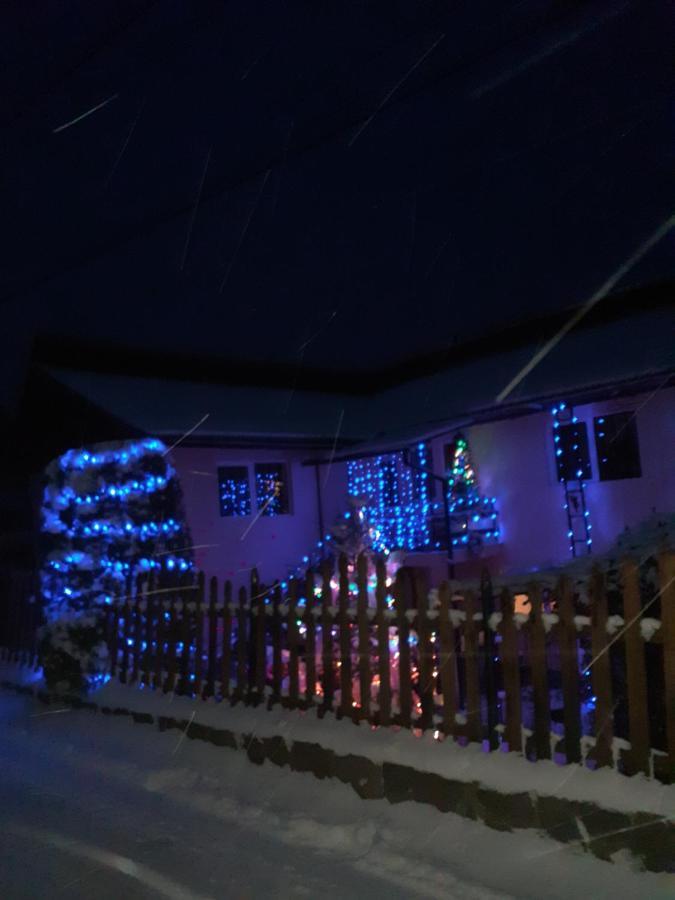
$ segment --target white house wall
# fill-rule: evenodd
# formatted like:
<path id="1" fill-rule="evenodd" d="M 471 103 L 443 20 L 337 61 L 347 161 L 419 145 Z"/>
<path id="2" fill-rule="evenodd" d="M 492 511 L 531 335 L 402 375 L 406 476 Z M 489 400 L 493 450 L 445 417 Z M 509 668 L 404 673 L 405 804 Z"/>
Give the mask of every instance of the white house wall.
<path id="1" fill-rule="evenodd" d="M 171 453 L 183 486 L 187 515 L 194 545 L 215 545 L 195 549 L 196 563 L 208 573 L 230 578 L 237 584 L 247 581 L 250 568 L 257 565 L 262 580 L 268 583 L 287 574 L 315 545 L 320 536 L 315 468 L 301 465 L 309 454 L 306 450 L 246 450 L 179 447 Z M 594 553 L 606 550 L 625 527 L 636 526 L 654 512 L 666 513 L 675 511 L 675 388 L 655 393 L 575 407 L 575 414 L 587 425 L 592 476 L 585 489 L 591 523 Z M 570 557 L 563 489 L 557 481 L 552 436 L 552 414 L 548 411 L 514 419 L 473 426 L 465 430 L 483 494 L 497 497 L 502 545 L 490 550 L 489 566 L 495 572 L 524 571 L 565 562 Z M 593 430 L 593 417 L 623 411 L 635 411 L 642 469 L 641 478 L 599 482 Z M 256 513 L 253 489 L 253 466 L 256 462 L 285 462 L 290 474 L 291 510 L 289 515 L 259 518 L 251 525 Z M 253 514 L 247 517 L 220 517 L 217 470 L 222 465 L 249 465 L 251 478 Z M 347 464 L 338 463 L 319 469 L 325 529 L 346 509 Z M 452 434 L 431 441 L 434 471 L 443 472 L 443 446 L 452 438 Z M 436 569 L 445 571 L 439 554 Z M 424 562 L 418 553 L 413 561 Z"/>
<path id="2" fill-rule="evenodd" d="M 289 568 L 297 566 L 320 538 L 315 467 L 300 464 L 309 455 L 307 450 L 270 450 L 199 448 L 178 448 L 170 456 L 182 484 L 186 513 L 195 550 L 195 562 L 208 574 L 230 579 L 235 585 L 247 583 L 253 566 L 258 568 L 261 580 L 266 583 L 285 578 Z M 290 485 L 290 511 L 288 515 L 257 517 L 253 468 L 257 462 L 282 462 L 286 464 Z M 244 517 L 220 517 L 217 470 L 219 466 L 245 465 L 249 467 L 251 489 L 252 515 Z M 321 481 L 324 527 L 329 526 L 346 507 L 346 470 L 344 465 L 319 468 Z"/>
<path id="3" fill-rule="evenodd" d="M 587 426 L 592 476 L 585 489 L 592 530 L 594 552 L 604 552 L 625 528 L 636 526 L 654 512 L 665 513 L 675 511 L 675 389 L 575 407 L 575 413 Z M 519 571 L 563 562 L 570 557 L 563 489 L 557 481 L 552 436 L 552 414 L 548 411 L 520 418 L 473 426 L 465 430 L 482 492 L 497 498 L 503 543 L 501 558 L 503 571 Z M 609 481 L 599 481 L 593 429 L 594 417 L 623 411 L 635 412 L 642 470 L 642 477 Z M 431 442 L 435 472 L 443 472 L 443 446 L 451 439 L 450 435 Z"/>

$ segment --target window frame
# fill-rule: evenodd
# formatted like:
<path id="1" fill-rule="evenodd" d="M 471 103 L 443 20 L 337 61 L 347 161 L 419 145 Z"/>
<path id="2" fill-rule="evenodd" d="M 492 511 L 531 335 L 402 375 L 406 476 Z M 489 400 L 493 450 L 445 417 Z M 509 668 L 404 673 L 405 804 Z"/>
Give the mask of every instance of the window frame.
<path id="1" fill-rule="evenodd" d="M 277 460 L 266 462 L 253 462 L 253 479 L 255 498 L 256 514 L 268 518 L 275 518 L 279 516 L 289 516 L 293 514 L 292 494 L 289 463 L 283 460 Z M 262 510 L 267 496 L 261 502 L 258 493 L 258 469 L 264 467 L 274 467 L 279 469 L 284 479 L 281 483 L 283 487 L 281 494 L 285 501 L 285 508 L 281 511 L 272 514 Z"/>
<path id="2" fill-rule="evenodd" d="M 602 482 L 621 481 L 642 478 L 643 471 L 636 412 L 635 410 L 623 410 L 616 412 L 606 413 L 593 417 L 593 426 L 598 474 L 598 480 Z M 608 457 L 603 457 L 602 440 L 605 436 L 603 429 L 611 434 L 611 430 L 607 428 L 607 419 L 615 419 L 619 417 L 623 418 L 624 422 L 610 441 L 610 445 L 623 430 L 627 432 L 624 443 L 615 448 L 615 452 L 620 454 L 613 464 L 608 462 Z M 616 474 L 618 465 L 623 460 L 626 464 L 623 471 L 629 470 L 630 474 Z M 630 457 L 625 440 L 631 441 L 632 436 L 632 442 L 630 449 Z"/>
<path id="3" fill-rule="evenodd" d="M 581 481 L 586 482 L 593 480 L 594 475 L 588 423 L 580 419 L 575 422 L 563 422 L 556 428 L 554 437 L 561 439 L 554 442 L 554 462 L 557 482 Z M 566 477 L 571 473 L 562 466 L 566 465 L 560 461 L 565 459 L 565 449 L 561 446 L 563 433 L 577 427 L 581 433 L 585 447 L 586 458 L 582 462 L 582 476 L 576 475 L 577 469 L 571 477 Z M 572 444 L 571 451 L 575 449 Z M 563 452 L 558 453 L 559 449 Z"/>
<path id="4" fill-rule="evenodd" d="M 228 463 L 217 466 L 218 504 L 220 518 L 227 519 L 249 518 L 253 513 L 253 494 L 251 480 L 250 465 L 241 463 L 237 464 Z M 241 514 L 236 512 L 229 513 L 223 512 L 223 500 L 221 495 L 223 480 L 221 473 L 229 470 L 230 471 L 235 470 L 241 473 L 245 473 L 245 480 L 247 489 L 248 501 L 248 512 Z"/>

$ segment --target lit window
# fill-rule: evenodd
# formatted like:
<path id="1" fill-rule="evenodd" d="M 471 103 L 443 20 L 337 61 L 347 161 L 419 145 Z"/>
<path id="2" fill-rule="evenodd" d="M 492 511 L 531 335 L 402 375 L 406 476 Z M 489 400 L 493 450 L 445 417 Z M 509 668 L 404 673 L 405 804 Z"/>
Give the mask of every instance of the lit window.
<path id="1" fill-rule="evenodd" d="M 225 466 L 218 468 L 218 482 L 220 513 L 221 517 L 246 516 L 251 515 L 251 500 L 248 469 L 246 466 Z"/>
<path id="2" fill-rule="evenodd" d="M 555 432 L 556 463 L 558 480 L 563 481 L 589 480 L 592 476 L 586 423 L 581 422 L 561 425 Z"/>
<path id="3" fill-rule="evenodd" d="M 641 467 L 636 420 L 634 412 L 623 412 L 594 418 L 594 428 L 598 466 L 600 480 L 615 480 L 641 477 Z"/>
<path id="4" fill-rule="evenodd" d="M 289 499 L 288 482 L 285 463 L 261 463 L 255 465 L 256 500 L 258 509 L 263 516 L 275 516 L 289 513 Z"/>

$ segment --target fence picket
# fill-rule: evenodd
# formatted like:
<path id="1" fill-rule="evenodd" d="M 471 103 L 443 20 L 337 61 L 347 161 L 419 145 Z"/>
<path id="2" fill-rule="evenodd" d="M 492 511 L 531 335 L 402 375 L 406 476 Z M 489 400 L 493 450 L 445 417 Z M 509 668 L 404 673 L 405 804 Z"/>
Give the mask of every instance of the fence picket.
<path id="1" fill-rule="evenodd" d="M 230 698 L 232 693 L 231 685 L 232 675 L 231 669 L 232 665 L 232 586 L 230 581 L 226 580 L 223 587 L 224 603 L 222 615 L 222 637 L 221 660 L 221 694 L 223 698 Z"/>
<path id="2" fill-rule="evenodd" d="M 339 629 L 340 673 L 340 713 L 344 716 L 352 715 L 352 677 L 350 624 L 348 615 L 349 599 L 349 585 L 348 562 L 346 554 L 340 554 L 338 563 L 339 577 L 338 624 Z"/>
<path id="3" fill-rule="evenodd" d="M 370 658 L 370 641 L 369 622 L 367 612 L 368 605 L 367 558 L 362 552 L 357 559 L 357 578 L 358 598 L 357 602 L 358 624 L 358 643 L 359 655 L 358 660 L 360 717 L 370 719 L 370 712 L 371 671 Z"/>
<path id="4" fill-rule="evenodd" d="M 282 625 L 281 612 L 280 608 L 282 599 L 282 590 L 278 583 L 274 588 L 273 601 L 273 615 L 272 628 L 273 648 L 272 697 L 270 703 L 280 702 L 282 693 Z"/>
<path id="5" fill-rule="evenodd" d="M 247 637 L 247 595 L 246 588 L 241 585 L 238 595 L 237 624 L 237 684 L 235 696 L 236 700 L 242 700 L 246 697 L 248 684 L 247 671 L 247 652 L 248 648 Z"/>
<path id="6" fill-rule="evenodd" d="M 298 706 L 299 694 L 299 665 L 297 609 L 299 586 L 297 581 L 294 579 L 290 581 L 288 600 L 287 633 L 289 656 L 289 685 L 288 694 L 289 704 L 293 707 Z"/>
<path id="7" fill-rule="evenodd" d="M 409 637 L 410 633 L 407 611 L 412 608 L 411 598 L 412 592 L 409 575 L 400 568 L 395 579 L 393 595 L 397 617 L 398 637 L 398 656 L 399 696 L 399 721 L 402 726 L 407 728 L 411 727 L 412 703 L 411 660 Z"/>
<path id="8" fill-rule="evenodd" d="M 165 598 L 164 594 L 156 593 L 153 597 L 153 616 L 156 620 L 155 633 L 155 641 L 153 663 L 153 672 L 152 685 L 154 690 L 162 690 L 164 683 L 164 670 L 165 652 L 164 648 L 167 640 L 167 625 L 165 603 L 169 605 Z M 155 587 L 155 591 L 159 590 L 160 579 L 157 579 Z"/>
<path id="9" fill-rule="evenodd" d="M 668 781 L 675 782 L 675 553 L 660 553 L 658 561 L 659 587 L 663 641 L 663 661 L 665 692 L 664 696 L 667 763 L 663 774 Z"/>
<path id="10" fill-rule="evenodd" d="M 532 611 L 529 624 L 529 650 L 532 681 L 534 712 L 534 744 L 537 760 L 549 759 L 551 755 L 550 726 L 550 700 L 548 678 L 546 630 L 544 626 L 541 590 L 539 584 L 530 584 L 527 591 Z"/>
<path id="11" fill-rule="evenodd" d="M 305 580 L 305 592 L 306 602 L 304 620 L 306 629 L 305 650 L 305 698 L 308 705 L 313 705 L 316 692 L 316 620 L 313 614 L 315 608 L 314 581 L 314 575 L 308 569 Z"/>
<path id="12" fill-rule="evenodd" d="M 428 617 L 428 594 L 427 585 L 422 575 L 418 570 L 414 578 L 414 589 L 417 611 L 418 661 L 418 692 L 420 700 L 421 711 L 419 719 L 419 725 L 424 731 L 429 729 L 433 726 L 434 703 L 434 681 L 433 677 L 434 659 L 430 621 Z"/>
<path id="13" fill-rule="evenodd" d="M 257 590 L 255 602 L 256 606 L 255 627 L 255 670 L 254 685 L 257 702 L 261 702 L 264 696 L 266 679 L 266 598 L 267 592 L 265 586 L 259 583 L 256 577 L 256 586 Z"/>
<path id="14" fill-rule="evenodd" d="M 630 750 L 624 754 L 624 765 L 627 774 L 634 774 L 639 771 L 649 774 L 649 721 L 645 653 L 644 644 L 640 630 L 640 614 L 641 608 L 637 566 L 633 560 L 625 560 L 621 566 L 621 574 L 623 601 L 623 615 L 626 625 L 624 636 L 625 651 Z"/>
<path id="15" fill-rule="evenodd" d="M 378 557 L 376 561 L 376 590 L 377 620 L 378 660 L 378 676 L 379 680 L 378 701 L 378 724 L 387 726 L 391 719 L 391 679 L 389 641 L 389 620 L 387 615 L 388 611 L 386 602 L 387 592 L 387 579 L 385 563 L 382 557 Z"/>
<path id="16" fill-rule="evenodd" d="M 322 671 L 323 711 L 333 709 L 334 690 L 333 649 L 332 629 L 333 621 L 331 612 L 332 600 L 332 591 L 330 583 L 332 573 L 330 563 L 327 559 L 321 566 L 322 580 L 322 593 L 321 597 L 322 607 L 321 627 L 322 631 Z"/>
<path id="17" fill-rule="evenodd" d="M 123 609 L 124 621 L 122 648 L 119 679 L 121 683 L 128 683 L 129 679 L 129 663 L 130 655 L 129 650 L 132 639 L 133 603 L 133 597 L 131 587 L 131 579 L 127 579 L 127 595 L 124 600 L 124 605 Z"/>
<path id="18" fill-rule="evenodd" d="M 167 677 L 164 689 L 165 692 L 175 693 L 177 685 L 178 657 L 177 659 L 177 644 L 179 637 L 179 620 L 178 616 L 180 599 L 176 587 L 169 595 L 170 599 L 168 627 L 168 654 Z"/>
<path id="19" fill-rule="evenodd" d="M 153 592 L 155 587 L 156 579 L 153 571 L 151 572 L 145 586 L 145 591 L 143 597 L 143 607 L 142 618 L 143 622 L 142 639 L 143 639 L 141 677 L 143 685 L 146 687 L 150 685 L 152 665 L 153 641 L 153 613 L 154 607 L 153 603 L 154 597 Z"/>
<path id="20" fill-rule="evenodd" d="M 466 618 L 464 624 L 464 660 L 465 664 L 467 737 L 471 741 L 478 742 L 482 741 L 483 732 L 481 714 L 480 672 L 479 663 L 479 630 L 476 617 L 478 613 L 476 595 L 474 591 L 468 589 L 465 593 L 464 599 Z"/>
<path id="21" fill-rule="evenodd" d="M 209 698 L 215 696 L 215 692 L 217 656 L 217 639 L 218 617 L 217 603 L 218 591 L 218 582 L 216 576 L 212 576 L 209 583 L 208 631 L 208 655 L 206 688 L 204 694 L 205 698 Z"/>
<path id="22" fill-rule="evenodd" d="M 443 701 L 443 722 L 442 726 L 444 734 L 448 736 L 455 735 L 457 730 L 456 716 L 457 712 L 457 685 L 455 643 L 454 627 L 450 618 L 450 589 L 447 581 L 443 581 L 439 588 L 439 636 L 440 640 L 439 671 Z"/>
<path id="23" fill-rule="evenodd" d="M 571 582 L 566 578 L 561 578 L 557 588 L 559 624 L 557 633 L 560 651 L 560 660 L 563 700 L 564 738 L 566 763 L 579 763 L 582 757 L 580 744 L 581 732 L 577 631 L 574 619 L 575 610 Z"/>
<path id="24" fill-rule="evenodd" d="M 142 668 L 143 652 L 142 647 L 143 643 L 144 621 L 143 607 L 147 588 L 147 576 L 143 575 L 139 575 L 136 580 L 136 584 L 135 595 L 133 605 L 133 631 L 132 662 L 129 681 L 134 684 L 139 680 Z"/>
<path id="25" fill-rule="evenodd" d="M 124 594 L 122 589 L 122 596 L 118 596 L 117 591 L 113 594 L 113 602 L 111 607 L 109 655 L 110 661 L 110 671 L 111 677 L 119 676 L 119 666 L 120 620 L 123 607 L 123 598 Z"/>
<path id="26" fill-rule="evenodd" d="M 608 646 L 610 640 L 607 631 L 607 602 L 604 577 L 597 567 L 592 573 L 590 586 L 591 608 L 591 642 L 593 658 L 591 668 L 593 688 L 596 697 L 595 718 L 595 747 L 592 755 L 598 767 L 612 765 L 613 714 L 610 658 Z"/>
<path id="27" fill-rule="evenodd" d="M 201 570 L 197 576 L 197 590 L 193 592 L 196 602 L 195 625 L 196 629 L 194 671 L 194 691 L 197 697 L 203 697 L 206 685 L 206 678 L 204 672 L 204 664 L 207 618 L 206 611 L 205 578 L 204 574 Z"/>
<path id="28" fill-rule="evenodd" d="M 508 588 L 504 588 L 501 593 L 501 608 L 502 618 L 500 631 L 502 636 L 501 653 L 506 707 L 504 738 L 510 752 L 522 752 L 522 711 L 519 652 L 519 635 L 514 619 L 514 598 L 512 593 Z"/>
<path id="29" fill-rule="evenodd" d="M 182 646 L 180 664 L 180 679 L 178 693 L 189 695 L 192 691 L 190 678 L 191 672 L 192 622 L 192 615 L 190 607 L 194 600 L 194 592 L 190 590 L 189 576 L 187 573 L 179 578 L 180 594 L 182 601 L 182 612 L 180 629 Z"/>

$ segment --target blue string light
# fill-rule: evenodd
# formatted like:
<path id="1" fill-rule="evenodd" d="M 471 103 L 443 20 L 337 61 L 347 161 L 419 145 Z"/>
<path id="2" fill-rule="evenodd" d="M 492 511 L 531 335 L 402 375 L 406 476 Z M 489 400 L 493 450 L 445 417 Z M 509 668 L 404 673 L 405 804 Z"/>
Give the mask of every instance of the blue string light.
<path id="1" fill-rule="evenodd" d="M 94 450 L 69 450 L 48 467 L 42 510 L 42 528 L 47 549 L 41 572 L 41 590 L 45 603 L 46 634 L 50 647 L 80 660 L 82 676 L 89 685 L 104 683 L 106 662 L 102 654 L 102 611 L 113 602 L 113 595 L 124 591 L 124 582 L 138 573 L 162 569 L 184 573 L 193 567 L 192 560 L 180 552 L 190 548 L 171 549 L 177 539 L 190 542 L 185 526 L 174 517 L 160 518 L 162 509 L 174 511 L 175 486 L 167 493 L 175 474 L 165 455 L 164 445 L 158 439 L 150 438 Z"/>
<path id="2" fill-rule="evenodd" d="M 248 473 L 248 468 L 244 466 L 221 467 L 218 469 L 220 508 L 220 516 L 247 516 L 251 514 L 251 502 Z"/>
<path id="3" fill-rule="evenodd" d="M 577 543 L 585 544 L 586 552 L 590 554 L 592 546 L 590 514 L 586 507 L 584 480 L 590 477 L 590 469 L 588 459 L 583 453 L 580 444 L 581 429 L 573 429 L 571 440 L 561 440 L 560 427 L 571 428 L 579 423 L 579 419 L 565 403 L 559 403 L 552 408 L 553 422 L 553 436 L 556 458 L 556 467 L 558 480 L 565 489 L 565 503 L 562 508 L 567 512 L 568 524 L 567 534 L 571 556 L 577 556 Z M 583 536 L 576 539 L 572 520 L 576 518 L 580 518 L 583 529 Z M 577 481 L 579 485 L 578 489 L 568 487 L 570 481 Z"/>
<path id="4" fill-rule="evenodd" d="M 431 543 L 428 519 L 431 508 L 429 497 L 427 473 L 405 465 L 403 451 L 361 460 L 353 460 L 348 463 L 348 493 L 352 496 L 365 498 L 363 513 L 370 524 L 373 547 L 376 551 L 388 553 L 395 549 L 428 549 Z M 427 447 L 421 441 L 416 447 L 416 467 L 427 468 Z"/>
<path id="5" fill-rule="evenodd" d="M 284 466 L 280 464 L 256 464 L 255 472 L 256 497 L 258 509 L 262 515 L 272 517 L 288 513 L 287 496 L 285 481 Z"/>

